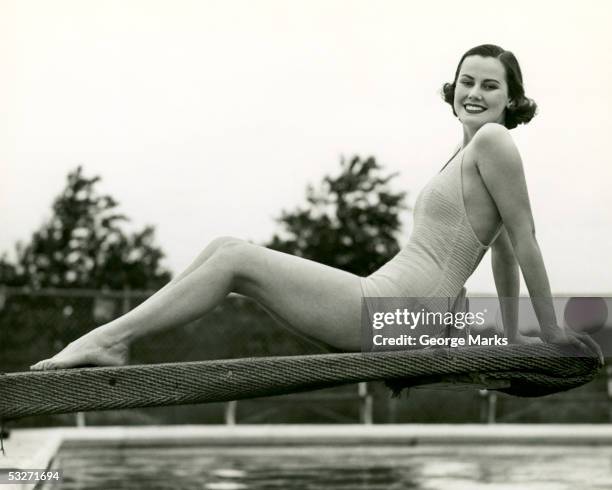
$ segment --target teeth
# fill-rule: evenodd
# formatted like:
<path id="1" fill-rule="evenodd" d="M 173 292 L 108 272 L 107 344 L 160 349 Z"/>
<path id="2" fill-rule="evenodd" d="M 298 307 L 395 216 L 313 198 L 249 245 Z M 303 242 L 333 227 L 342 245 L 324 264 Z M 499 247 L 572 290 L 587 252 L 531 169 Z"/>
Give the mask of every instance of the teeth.
<path id="1" fill-rule="evenodd" d="M 466 104 L 465 107 L 466 109 L 473 110 L 485 110 L 485 109 L 481 107 L 468 104 Z"/>

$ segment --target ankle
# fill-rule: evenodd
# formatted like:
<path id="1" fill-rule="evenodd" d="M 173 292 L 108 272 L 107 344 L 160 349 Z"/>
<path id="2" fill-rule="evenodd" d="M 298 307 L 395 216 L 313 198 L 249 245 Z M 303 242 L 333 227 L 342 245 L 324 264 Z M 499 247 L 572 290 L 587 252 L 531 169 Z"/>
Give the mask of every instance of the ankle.
<path id="1" fill-rule="evenodd" d="M 129 330 L 120 326 L 113 325 L 111 321 L 111 323 L 98 327 L 102 334 L 102 338 L 107 347 L 114 347 L 118 345 L 122 345 L 129 346 L 133 342 L 134 338 Z"/>

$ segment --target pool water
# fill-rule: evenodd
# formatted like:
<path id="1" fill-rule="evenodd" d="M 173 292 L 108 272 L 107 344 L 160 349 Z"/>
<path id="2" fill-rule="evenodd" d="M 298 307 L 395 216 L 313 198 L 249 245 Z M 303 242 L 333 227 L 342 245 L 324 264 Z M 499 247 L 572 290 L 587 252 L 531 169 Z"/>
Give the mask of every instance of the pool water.
<path id="1" fill-rule="evenodd" d="M 382 490 L 407 489 L 452 490 L 506 490 L 510 489 L 533 490 L 607 490 L 612 488 L 612 448 L 604 446 L 519 446 L 450 445 L 409 447 L 399 446 L 211 447 L 114 447 L 61 449 L 55 459 L 52 468 L 63 468 L 64 482 L 60 485 L 46 485 L 42 489 L 117 490 L 156 490 L 160 489 L 195 490 L 289 489 L 293 490 L 336 489 Z"/>

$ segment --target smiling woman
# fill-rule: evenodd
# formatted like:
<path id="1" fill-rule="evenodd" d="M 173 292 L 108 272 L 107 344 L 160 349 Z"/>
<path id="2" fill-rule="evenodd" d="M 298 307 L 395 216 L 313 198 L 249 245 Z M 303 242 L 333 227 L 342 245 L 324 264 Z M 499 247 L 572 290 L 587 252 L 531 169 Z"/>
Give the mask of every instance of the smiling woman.
<path id="1" fill-rule="evenodd" d="M 599 348 L 588 335 L 559 327 L 552 303 L 548 278 L 535 236 L 533 221 L 521 159 L 508 130 L 531 120 L 535 113 L 535 103 L 525 97 L 521 72 L 514 54 L 494 45 L 482 45 L 465 52 L 458 65 L 453 83 L 444 85 L 444 97 L 463 126 L 463 141 L 443 170 L 433 177 L 418 196 L 414 210 L 414 228 L 408 244 L 390 261 L 366 278 L 298 257 L 261 247 L 236 238 L 224 237 L 212 241 L 186 270 L 153 296 L 130 312 L 75 341 L 54 357 L 36 364 L 32 369 L 58 369 L 86 364 L 113 365 L 126 363 L 129 344 L 142 336 L 189 322 L 213 309 L 232 291 L 254 299 L 276 319 L 287 326 L 334 349 L 358 351 L 363 344 L 361 336 L 362 297 L 370 308 L 369 298 L 401 297 L 422 300 L 438 312 L 462 299 L 464 284 L 478 266 L 489 247 L 493 248 L 493 270 L 498 294 L 501 300 L 504 328 L 509 342 L 528 343 L 534 341 L 519 334 L 517 322 L 519 281 L 518 266 L 522 270 L 545 341 L 568 343 L 600 352 Z M 444 337 L 446 329 L 425 331 L 414 332 Z"/>
<path id="2" fill-rule="evenodd" d="M 522 74 L 518 61 L 512 52 L 504 50 L 498 46 L 486 44 L 468 50 L 462 57 L 458 65 L 453 83 L 448 83 L 443 86 L 443 94 L 445 101 L 451 105 L 454 113 L 465 126 L 479 128 L 485 122 L 496 122 L 511 130 L 518 125 L 528 123 L 536 113 L 537 106 L 534 101 L 525 96 Z M 482 118 L 470 119 L 470 115 L 483 114 Z"/>

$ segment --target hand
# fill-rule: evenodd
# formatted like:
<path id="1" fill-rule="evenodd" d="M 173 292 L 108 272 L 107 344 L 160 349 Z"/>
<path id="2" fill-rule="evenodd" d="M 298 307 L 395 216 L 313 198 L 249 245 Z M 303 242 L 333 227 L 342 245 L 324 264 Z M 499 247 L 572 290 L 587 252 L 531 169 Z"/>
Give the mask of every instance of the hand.
<path id="1" fill-rule="evenodd" d="M 544 341 L 539 337 L 527 336 L 520 333 L 517 333 L 514 338 L 510 340 L 510 344 L 527 345 L 531 345 L 541 343 Z"/>
<path id="2" fill-rule="evenodd" d="M 596 353 L 602 365 L 604 364 L 604 359 L 602 351 L 600 347 L 588 334 L 575 331 L 571 329 L 564 329 L 557 327 L 557 329 L 542 334 L 543 339 L 548 343 L 556 343 L 567 344 L 581 351 L 587 353 L 589 357 L 594 353 Z"/>

